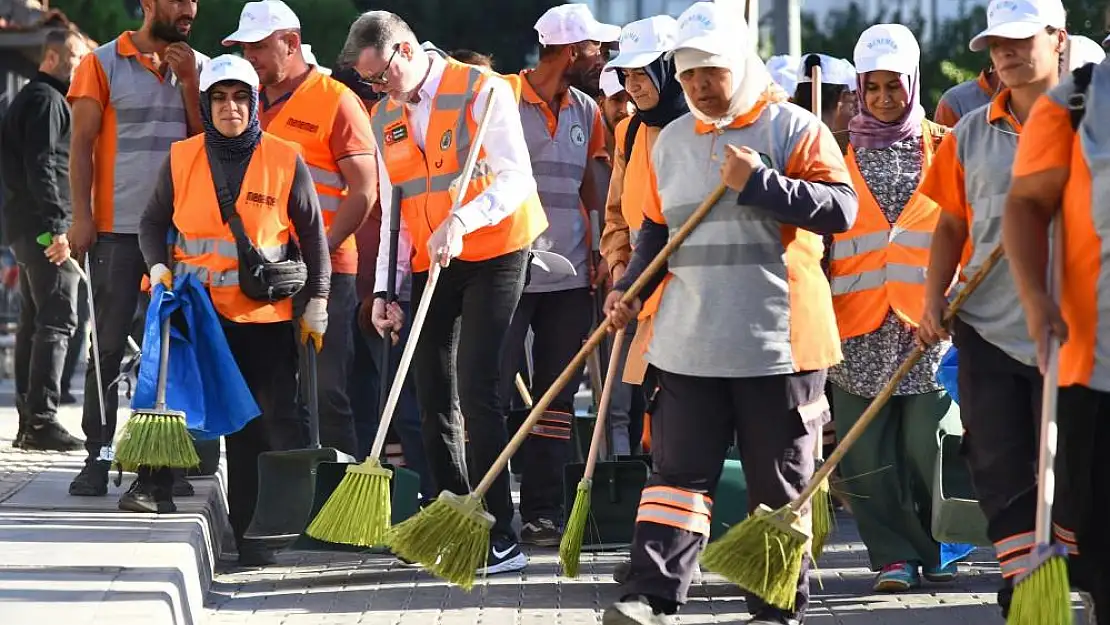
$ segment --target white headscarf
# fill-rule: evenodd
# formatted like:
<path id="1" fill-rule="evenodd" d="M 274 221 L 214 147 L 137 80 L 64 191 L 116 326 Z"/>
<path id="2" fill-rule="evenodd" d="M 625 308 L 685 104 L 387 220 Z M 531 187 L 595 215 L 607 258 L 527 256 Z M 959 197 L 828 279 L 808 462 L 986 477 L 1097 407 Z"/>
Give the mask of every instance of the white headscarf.
<path id="1" fill-rule="evenodd" d="M 723 68 L 729 70 L 732 76 L 733 92 L 731 96 L 729 109 L 724 116 L 717 118 L 710 117 L 698 109 L 695 103 L 686 96 L 687 103 L 692 114 L 702 122 L 718 128 L 727 127 L 737 118 L 751 110 L 759 101 L 772 81 L 771 77 L 760 58 L 744 46 L 739 45 L 725 54 L 711 54 L 695 48 L 684 48 L 676 50 L 674 55 L 676 75 L 681 75 L 685 70 L 707 67 Z"/>

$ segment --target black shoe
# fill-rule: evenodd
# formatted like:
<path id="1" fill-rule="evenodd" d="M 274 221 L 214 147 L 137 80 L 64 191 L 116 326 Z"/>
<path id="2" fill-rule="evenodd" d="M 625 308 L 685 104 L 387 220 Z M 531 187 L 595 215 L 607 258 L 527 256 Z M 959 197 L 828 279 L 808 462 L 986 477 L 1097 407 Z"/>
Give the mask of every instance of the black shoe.
<path id="1" fill-rule="evenodd" d="M 72 405 L 78 403 L 77 399 L 71 392 L 67 391 L 63 391 L 60 395 L 59 400 L 60 404 L 65 405 Z"/>
<path id="2" fill-rule="evenodd" d="M 756 613 L 752 619 L 747 622 L 747 625 L 800 625 L 801 622 L 794 613 L 768 606 Z"/>
<path id="3" fill-rule="evenodd" d="M 627 580 L 631 567 L 631 562 L 627 560 L 621 562 L 616 565 L 613 571 L 613 580 L 619 584 L 623 584 Z"/>
<path id="4" fill-rule="evenodd" d="M 557 526 L 551 519 L 541 518 L 534 521 L 524 523 L 521 530 L 521 543 L 526 544 L 543 547 L 551 547 L 560 545 L 562 535 Z"/>
<path id="5" fill-rule="evenodd" d="M 21 443 L 21 447 L 26 450 L 67 452 L 80 450 L 84 449 L 84 441 L 73 436 L 58 422 L 52 420 L 38 425 L 29 425 L 25 430 Z"/>
<path id="6" fill-rule="evenodd" d="M 185 469 L 173 469 L 173 474 L 172 495 L 175 497 L 191 497 L 195 495 L 195 491 L 193 485 L 185 478 Z"/>
<path id="7" fill-rule="evenodd" d="M 607 608 L 603 615 L 603 625 L 666 625 L 671 622 L 668 616 L 654 610 L 646 597 L 637 595 L 627 597 Z"/>
<path id="8" fill-rule="evenodd" d="M 499 536 L 491 537 L 490 549 L 486 565 L 477 569 L 476 575 L 483 576 L 523 570 L 527 564 L 527 556 L 523 553 L 515 540 Z"/>
<path id="9" fill-rule="evenodd" d="M 241 566 L 256 567 L 271 565 L 277 562 L 273 550 L 266 547 L 260 541 L 246 540 L 241 540 L 238 549 L 238 562 Z"/>
<path id="10" fill-rule="evenodd" d="M 140 469 L 140 472 L 126 493 L 121 496 L 118 506 L 120 510 L 130 512 L 163 514 L 176 512 L 177 508 L 172 499 L 172 490 L 161 487 L 155 484 L 149 473 Z"/>
<path id="11" fill-rule="evenodd" d="M 88 459 L 84 466 L 70 484 L 68 491 L 70 496 L 82 496 L 87 497 L 106 496 L 108 489 L 110 462 Z"/>

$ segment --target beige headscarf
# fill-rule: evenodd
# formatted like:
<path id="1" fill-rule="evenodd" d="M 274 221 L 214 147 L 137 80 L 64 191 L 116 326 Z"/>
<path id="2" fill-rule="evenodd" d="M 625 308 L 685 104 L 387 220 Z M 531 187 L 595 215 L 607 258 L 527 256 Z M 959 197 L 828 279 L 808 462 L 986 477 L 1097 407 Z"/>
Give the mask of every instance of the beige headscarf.
<path id="1" fill-rule="evenodd" d="M 746 46 L 738 45 L 728 54 L 711 54 L 695 48 L 682 48 L 675 51 L 674 56 L 676 75 L 681 75 L 685 70 L 706 67 L 713 67 L 727 69 L 732 73 L 733 90 L 728 111 L 723 117 L 713 118 L 700 111 L 687 95 L 686 100 L 692 114 L 702 122 L 718 128 L 727 127 L 737 118 L 748 112 L 757 104 L 772 82 L 771 77 L 762 61 L 754 52 L 747 50 Z"/>

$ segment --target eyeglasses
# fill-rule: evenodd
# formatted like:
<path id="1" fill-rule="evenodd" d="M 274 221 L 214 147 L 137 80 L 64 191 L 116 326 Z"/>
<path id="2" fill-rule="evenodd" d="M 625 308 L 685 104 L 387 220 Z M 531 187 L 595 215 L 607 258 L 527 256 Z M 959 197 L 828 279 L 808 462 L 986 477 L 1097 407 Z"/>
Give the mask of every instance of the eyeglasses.
<path id="1" fill-rule="evenodd" d="M 385 86 L 389 80 L 387 75 L 391 67 L 392 63 L 400 48 L 400 44 L 395 44 L 391 55 L 388 60 L 385 68 L 377 74 L 369 76 L 365 80 L 372 85 Z"/>

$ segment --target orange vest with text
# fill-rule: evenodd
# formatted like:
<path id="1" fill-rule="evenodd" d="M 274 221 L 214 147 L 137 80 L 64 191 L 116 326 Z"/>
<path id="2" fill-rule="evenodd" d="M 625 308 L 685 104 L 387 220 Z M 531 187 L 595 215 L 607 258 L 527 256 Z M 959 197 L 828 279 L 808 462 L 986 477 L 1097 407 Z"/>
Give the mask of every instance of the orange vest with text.
<path id="1" fill-rule="evenodd" d="M 858 167 L 854 150 L 850 146 L 846 160 L 859 200 L 858 216 L 854 225 L 849 231 L 834 235 L 830 258 L 830 281 L 839 331 L 842 340 L 870 333 L 880 327 L 890 309 L 903 321 L 916 328 L 923 312 L 925 276 L 928 265 L 932 235 L 940 215 L 940 206 L 918 191 L 914 193 L 894 224 L 890 224 L 865 182 Z M 922 167 L 922 179 L 932 161 L 938 127 L 926 121 L 923 132 L 924 160 Z"/>
<path id="2" fill-rule="evenodd" d="M 485 86 L 487 74 L 478 68 L 447 59 L 427 126 L 425 145 L 423 151 L 415 140 L 405 107 L 390 99 L 377 102 L 372 112 L 371 123 L 391 184 L 402 191 L 401 214 L 413 244 L 412 271 L 427 271 L 431 266 L 426 244 L 435 229 L 448 218 L 452 208 L 451 183 L 460 175 L 478 126 L 471 113 L 472 102 Z M 537 194 L 533 194 L 510 215 L 497 224 L 486 226 L 465 235 L 461 261 L 482 261 L 528 247 L 547 226 L 547 220 Z M 474 199 L 493 183 L 495 176 L 484 160 L 486 151 L 481 147 L 478 160 L 460 206 Z"/>
<path id="3" fill-rule="evenodd" d="M 174 247 L 174 274 L 191 273 L 207 286 L 215 309 L 223 317 L 236 323 L 269 323 L 292 320 L 293 315 L 291 298 L 272 304 L 249 299 L 239 288 L 239 264 L 235 240 L 230 228 L 222 219 L 204 142 L 204 134 L 171 145 L 170 163 L 174 192 L 173 223 L 177 231 Z M 284 259 L 292 231 L 288 209 L 299 147 L 264 132 L 244 175 L 236 205 L 247 235 L 265 256 L 272 260 Z"/>
<path id="4" fill-rule="evenodd" d="M 312 176 L 320 203 L 325 229 L 329 230 L 341 204 L 348 194 L 346 181 L 332 155 L 329 140 L 346 86 L 314 70 L 293 93 L 266 128 L 267 132 L 301 146 L 304 159 Z M 357 274 L 357 251 L 354 235 L 345 239 L 332 255 L 332 273 Z"/>

